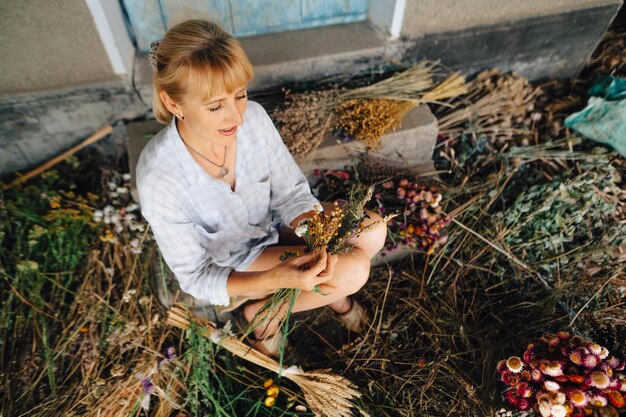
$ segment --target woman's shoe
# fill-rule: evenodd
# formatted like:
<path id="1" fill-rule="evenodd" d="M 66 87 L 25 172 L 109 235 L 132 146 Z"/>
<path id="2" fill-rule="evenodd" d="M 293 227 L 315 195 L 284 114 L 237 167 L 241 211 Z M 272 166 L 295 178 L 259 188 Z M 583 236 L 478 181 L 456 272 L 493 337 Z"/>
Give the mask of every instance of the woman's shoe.
<path id="1" fill-rule="evenodd" d="M 347 297 L 351 302 L 351 306 L 346 312 L 342 313 L 337 313 L 340 320 L 344 326 L 349 330 L 356 333 L 363 334 L 366 326 L 370 322 L 368 314 L 366 309 L 361 306 L 353 297 Z"/>
<path id="2" fill-rule="evenodd" d="M 261 339 L 256 338 L 253 331 L 244 338 L 248 345 L 254 349 L 267 356 L 277 359 L 280 355 L 280 348 L 283 338 L 283 334 L 281 330 L 279 330 L 274 334 Z M 243 309 L 234 315 L 235 320 L 235 324 L 239 331 L 243 331 L 247 328 L 248 323 L 243 314 Z M 286 350 L 288 340 L 285 340 L 285 348 Z"/>

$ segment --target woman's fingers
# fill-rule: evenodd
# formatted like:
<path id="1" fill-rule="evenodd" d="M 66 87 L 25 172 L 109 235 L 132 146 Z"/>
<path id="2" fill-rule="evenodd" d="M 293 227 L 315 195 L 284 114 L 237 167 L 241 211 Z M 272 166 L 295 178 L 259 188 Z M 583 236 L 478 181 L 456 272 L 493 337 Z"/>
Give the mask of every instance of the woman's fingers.
<path id="1" fill-rule="evenodd" d="M 324 278 L 326 282 L 327 281 L 333 277 L 336 263 L 337 263 L 338 257 L 337 255 L 331 255 L 329 252 L 327 255 L 327 261 L 325 267 L 325 268 L 319 275 L 318 273 L 318 278 Z"/>
<path id="2" fill-rule="evenodd" d="M 314 262 L 316 257 L 319 255 L 319 251 L 314 251 L 312 252 L 306 253 L 300 256 L 296 257 L 291 260 L 292 265 L 298 267 Z"/>

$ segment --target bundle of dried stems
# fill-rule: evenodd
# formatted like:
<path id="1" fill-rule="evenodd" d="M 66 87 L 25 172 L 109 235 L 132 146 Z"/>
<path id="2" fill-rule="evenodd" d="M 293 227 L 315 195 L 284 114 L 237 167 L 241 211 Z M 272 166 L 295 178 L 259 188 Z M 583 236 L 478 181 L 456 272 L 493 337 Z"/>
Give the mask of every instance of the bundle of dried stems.
<path id="1" fill-rule="evenodd" d="M 328 131 L 334 115 L 333 110 L 335 98 L 338 92 L 334 89 L 322 91 L 316 91 L 294 94 L 287 92 L 285 104 L 271 113 L 283 140 L 293 156 L 304 157 L 308 155 L 320 145 L 324 138 L 324 134 Z"/>
<path id="2" fill-rule="evenodd" d="M 279 363 L 245 344 L 234 337 L 224 332 L 208 321 L 194 319 L 203 329 L 202 334 L 234 355 L 283 376 L 296 383 L 302 390 L 309 406 L 316 416 L 337 417 L 353 415 L 351 408 L 355 407 L 353 400 L 358 399 L 361 395 L 350 381 L 343 377 L 329 372 L 329 370 L 317 370 L 305 372 L 294 366 L 286 368 L 282 367 Z M 167 324 L 184 330 L 190 327 L 190 313 L 182 306 L 178 305 L 171 308 L 168 312 Z M 368 416 L 363 410 L 359 410 L 363 415 Z"/>
<path id="3" fill-rule="evenodd" d="M 375 149 L 380 148 L 380 141 L 383 135 L 394 130 L 400 126 L 403 119 L 409 111 L 415 107 L 414 102 L 379 99 L 356 99 L 343 102 L 338 106 L 336 110 L 338 114 L 333 128 L 352 138 L 362 142 L 370 148 Z"/>
<path id="4" fill-rule="evenodd" d="M 438 63 L 424 63 L 408 69 L 378 83 L 338 95 L 338 104 L 335 110 L 337 114 L 334 129 L 339 131 L 348 136 L 364 143 L 370 148 L 375 149 L 380 147 L 380 141 L 383 135 L 392 131 L 401 126 L 404 117 L 415 107 L 421 104 L 430 103 L 440 104 L 443 100 L 467 93 L 467 88 L 464 77 L 456 72 L 432 88 L 434 74 L 433 69 Z"/>
<path id="5" fill-rule="evenodd" d="M 439 120 L 440 133 L 445 136 L 451 136 L 468 131 L 475 134 L 486 133 L 508 138 L 524 132 L 519 127 L 527 112 L 532 111 L 532 102 L 539 90 L 531 85 L 525 78 L 512 74 L 503 74 L 499 69 L 490 69 L 481 73 L 469 84 L 468 93 L 451 102 L 456 110 L 440 115 Z"/>

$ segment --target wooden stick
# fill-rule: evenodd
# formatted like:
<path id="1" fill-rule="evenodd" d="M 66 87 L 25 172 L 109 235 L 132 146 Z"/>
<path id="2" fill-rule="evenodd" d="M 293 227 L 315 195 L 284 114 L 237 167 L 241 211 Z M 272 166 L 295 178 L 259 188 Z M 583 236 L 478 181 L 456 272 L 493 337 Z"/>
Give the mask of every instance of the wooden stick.
<path id="1" fill-rule="evenodd" d="M 101 128 L 82 142 L 38 167 L 32 170 L 23 176 L 19 177 L 9 184 L 4 186 L 4 191 L 39 175 L 49 169 L 66 159 L 69 156 L 77 152 L 87 146 L 94 143 L 113 132 L 113 127 L 107 123 Z"/>

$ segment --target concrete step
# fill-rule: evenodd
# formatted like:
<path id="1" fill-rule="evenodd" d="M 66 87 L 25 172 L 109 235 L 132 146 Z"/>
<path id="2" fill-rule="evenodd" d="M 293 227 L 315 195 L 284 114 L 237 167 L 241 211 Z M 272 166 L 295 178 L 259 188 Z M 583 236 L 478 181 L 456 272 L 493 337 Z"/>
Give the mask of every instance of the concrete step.
<path id="1" fill-rule="evenodd" d="M 355 74 L 378 65 L 386 60 L 400 60 L 399 43 L 390 41 L 368 22 L 357 22 L 245 37 L 239 39 L 254 68 L 255 76 L 248 86 L 249 91 L 253 91 L 281 85 L 287 82 L 322 79 L 330 75 L 343 74 Z M 140 54 L 136 61 L 136 83 L 145 101 L 150 102 L 152 94 L 152 71 L 146 54 Z"/>

